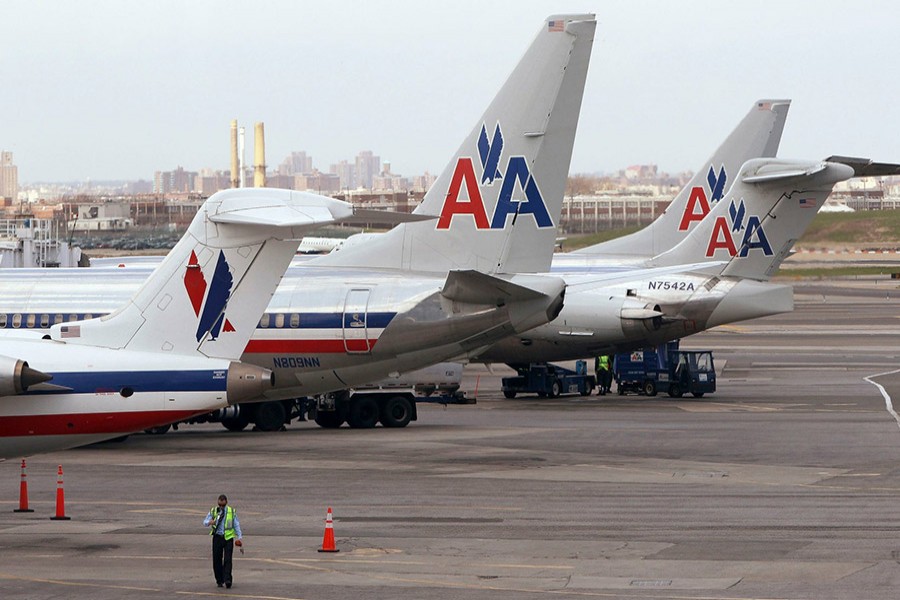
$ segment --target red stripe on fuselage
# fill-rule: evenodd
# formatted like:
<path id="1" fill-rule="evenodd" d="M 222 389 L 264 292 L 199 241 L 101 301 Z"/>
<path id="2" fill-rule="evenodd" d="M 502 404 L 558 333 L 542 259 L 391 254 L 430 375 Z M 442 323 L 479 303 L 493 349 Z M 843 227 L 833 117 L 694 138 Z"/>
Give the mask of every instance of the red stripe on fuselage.
<path id="1" fill-rule="evenodd" d="M 245 349 L 245 353 L 264 354 L 303 354 L 326 353 L 343 353 L 347 352 L 344 339 L 320 340 L 276 339 L 265 340 L 252 338 Z M 365 351 L 364 340 L 348 340 L 350 351 Z M 369 349 L 373 348 L 378 339 L 369 339 Z"/>
<path id="2" fill-rule="evenodd" d="M 191 411 L 162 410 L 154 411 L 86 413 L 70 414 L 0 416 L 0 437 L 43 435 L 130 433 L 186 419 L 199 414 L 203 414 L 207 411 Z"/>

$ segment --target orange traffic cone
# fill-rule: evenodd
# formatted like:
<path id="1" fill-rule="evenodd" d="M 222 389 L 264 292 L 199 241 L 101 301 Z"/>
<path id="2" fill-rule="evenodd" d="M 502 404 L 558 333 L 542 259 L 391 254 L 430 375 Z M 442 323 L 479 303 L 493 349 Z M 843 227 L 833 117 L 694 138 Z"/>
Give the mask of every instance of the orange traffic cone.
<path id="1" fill-rule="evenodd" d="M 50 519 L 53 520 L 70 520 L 70 517 L 65 515 L 64 500 L 63 477 L 63 469 L 61 465 L 58 466 L 58 476 L 56 502 L 56 515 Z"/>
<path id="2" fill-rule="evenodd" d="M 322 548 L 317 551 L 322 552 L 329 552 L 333 553 L 339 551 L 335 546 L 335 541 L 333 527 L 333 517 L 332 510 L 329 506 L 327 510 L 326 521 Z"/>
<path id="3" fill-rule="evenodd" d="M 26 462 L 23 458 L 21 466 L 21 476 L 20 491 L 19 508 L 13 511 L 19 513 L 30 512 L 34 512 L 33 509 L 29 509 L 28 504 L 28 498 L 26 474 Z"/>

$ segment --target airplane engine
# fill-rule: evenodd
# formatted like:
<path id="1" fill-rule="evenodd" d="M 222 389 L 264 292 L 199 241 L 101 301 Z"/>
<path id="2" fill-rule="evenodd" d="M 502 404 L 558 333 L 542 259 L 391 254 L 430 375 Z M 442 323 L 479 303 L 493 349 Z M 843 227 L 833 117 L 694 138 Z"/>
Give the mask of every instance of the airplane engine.
<path id="1" fill-rule="evenodd" d="M 261 399 L 264 393 L 274 387 L 275 381 L 274 372 L 268 369 L 240 362 L 234 361 L 229 366 L 226 385 L 227 402 L 231 405 L 255 399 Z"/>
<path id="2" fill-rule="evenodd" d="M 31 386 L 51 380 L 52 376 L 32 368 L 28 366 L 27 362 L 22 360 L 6 356 L 0 356 L 0 396 L 10 396 L 22 394 Z"/>
<path id="3" fill-rule="evenodd" d="M 660 309 L 659 304 L 651 304 L 626 298 L 623 302 L 620 314 L 622 321 L 623 332 L 635 332 L 635 330 L 656 331 L 661 327 L 664 314 Z"/>

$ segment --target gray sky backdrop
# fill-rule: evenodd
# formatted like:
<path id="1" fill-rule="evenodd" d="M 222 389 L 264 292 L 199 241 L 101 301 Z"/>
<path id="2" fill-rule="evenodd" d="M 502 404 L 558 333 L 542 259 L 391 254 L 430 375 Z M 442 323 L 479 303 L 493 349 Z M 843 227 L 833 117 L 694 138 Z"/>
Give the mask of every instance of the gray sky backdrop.
<path id="1" fill-rule="evenodd" d="M 598 26 L 571 172 L 611 171 L 632 164 L 653 162 L 669 172 L 697 168 L 759 97 L 793 98 L 780 156 L 818 159 L 838 152 L 900 162 L 900 2 L 885 1 L 643 1 L 567 2 L 454 0 L 450 2 L 396 1 L 157 1 L 102 0 L 82 1 L 6 0 L 0 6 L 0 149 L 13 150 L 21 182 L 152 178 L 154 170 L 228 168 L 229 122 L 234 117 L 251 132 L 254 121 L 266 123 L 267 163 L 277 165 L 291 150 L 306 150 L 323 172 L 332 163 L 370 148 L 405 176 L 440 171 L 525 50 L 547 15 L 563 12 L 596 12 Z"/>

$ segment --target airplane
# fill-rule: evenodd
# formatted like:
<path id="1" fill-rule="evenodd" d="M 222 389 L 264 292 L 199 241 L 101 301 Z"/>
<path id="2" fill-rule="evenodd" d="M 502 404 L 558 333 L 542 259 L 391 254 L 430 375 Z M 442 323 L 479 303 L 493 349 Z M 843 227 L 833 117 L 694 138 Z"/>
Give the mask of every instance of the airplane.
<path id="1" fill-rule="evenodd" d="M 820 162 L 769 158 L 748 160 L 741 168 L 731 189 L 682 242 L 644 263 L 649 270 L 692 263 L 691 267 L 659 277 L 649 273 L 612 286 L 591 280 L 603 268 L 575 267 L 568 274 L 561 269 L 554 272 L 565 279 L 568 285 L 565 307 L 554 321 L 519 336 L 511 336 L 479 354 L 474 361 L 515 364 L 567 360 L 636 349 L 677 339 L 723 324 L 791 311 L 793 307 L 792 286 L 769 282 L 837 183 L 853 177 L 868 177 L 900 172 L 899 166 L 846 157 L 830 157 Z"/>
<path id="2" fill-rule="evenodd" d="M 307 193 L 282 190 L 241 189 L 217 193 L 203 204 L 182 239 L 128 301 L 104 318 L 53 324 L 47 331 L 9 330 L 0 339 L 0 458 L 18 457 L 92 443 L 202 413 L 255 397 L 275 384 L 272 370 L 238 361 L 295 251 L 299 233 L 353 217 L 353 207 L 344 202 Z"/>
<path id="3" fill-rule="evenodd" d="M 556 15 L 545 20 L 530 47 L 414 213 L 430 219 L 399 224 L 370 250 L 370 263 L 349 269 L 325 262 L 301 267 L 296 277 L 279 288 L 244 351 L 243 362 L 265 366 L 275 372 L 275 385 L 260 397 L 292 398 L 343 389 L 476 352 L 507 336 L 522 333 L 555 317 L 564 304 L 565 281 L 544 272 L 550 264 L 596 24 L 593 15 Z M 0 331 L 53 328 L 71 319 L 84 319 L 108 312 L 110 299 L 129 292 L 147 274 L 138 269 L 62 270 L 8 270 L 0 273 L 3 307 L 12 309 L 0 313 Z M 368 405 L 348 416 L 358 424 L 377 419 L 380 408 Z"/>

